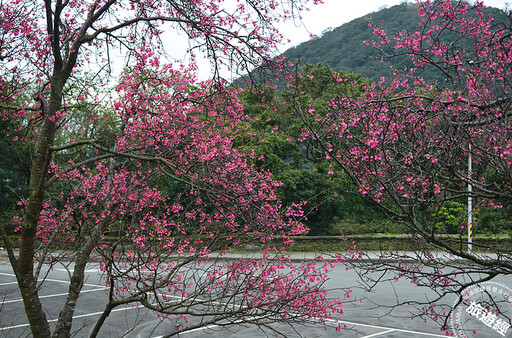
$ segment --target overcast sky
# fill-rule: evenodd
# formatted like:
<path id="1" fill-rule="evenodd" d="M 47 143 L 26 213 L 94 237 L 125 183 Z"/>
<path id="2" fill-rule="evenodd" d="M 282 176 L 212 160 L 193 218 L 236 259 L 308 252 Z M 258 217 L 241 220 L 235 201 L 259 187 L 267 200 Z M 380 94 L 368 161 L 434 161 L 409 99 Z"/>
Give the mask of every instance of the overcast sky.
<path id="1" fill-rule="evenodd" d="M 397 5 L 405 0 L 324 0 L 325 3 L 321 5 L 311 6 L 310 10 L 302 12 L 302 22 L 293 22 L 289 21 L 282 24 L 279 28 L 280 32 L 287 38 L 291 40 L 289 44 L 283 45 L 280 50 L 283 52 L 293 46 L 297 45 L 310 39 L 310 35 L 320 35 L 326 29 L 331 27 L 336 28 L 348 22 L 380 9 Z M 168 52 L 174 58 L 181 59 L 188 45 L 187 38 L 183 34 L 182 41 L 173 40 L 174 48 Z M 203 80 L 211 77 L 209 62 L 198 55 L 197 61 L 199 68 L 198 77 Z M 512 0 L 484 0 L 484 5 L 504 9 L 512 6 L 507 6 L 507 2 Z M 414 2 L 414 0 L 408 0 L 407 2 Z"/>
<path id="2" fill-rule="evenodd" d="M 289 46 L 284 47 L 283 51 L 292 46 L 308 40 L 310 37 L 310 33 L 317 35 L 321 35 L 322 31 L 330 27 L 336 28 L 347 22 L 363 16 L 369 13 L 377 11 L 384 7 L 389 7 L 400 4 L 404 0 L 324 0 L 324 4 L 310 7 L 312 8 L 308 11 L 303 12 L 303 23 L 304 27 L 296 27 L 293 23 L 289 22 L 280 29 L 284 36 L 292 40 Z M 512 0 L 484 0 L 484 5 L 495 7 L 501 9 L 505 9 L 508 2 L 512 2 Z M 407 2 L 414 2 L 410 0 Z"/>

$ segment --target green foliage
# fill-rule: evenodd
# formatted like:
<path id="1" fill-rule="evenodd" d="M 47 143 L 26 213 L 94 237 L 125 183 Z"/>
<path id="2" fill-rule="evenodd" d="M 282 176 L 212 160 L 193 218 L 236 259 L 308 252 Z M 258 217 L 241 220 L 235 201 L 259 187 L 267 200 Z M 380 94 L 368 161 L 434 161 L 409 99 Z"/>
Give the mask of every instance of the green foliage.
<path id="1" fill-rule="evenodd" d="M 497 206 L 488 206 L 480 207 L 478 214 L 475 221 L 474 232 L 477 232 L 481 234 L 492 235 L 498 236 L 502 234 L 512 234 L 512 206 L 508 204 Z"/>
<path id="2" fill-rule="evenodd" d="M 13 216 L 18 208 L 17 202 L 26 197 L 28 193 L 28 182 L 30 174 L 30 161 L 32 144 L 24 144 L 25 135 L 19 130 L 22 122 L 11 119 L 0 119 L 0 156 L 0 220 L 9 234 L 12 234 L 15 226 L 13 222 Z"/>
<path id="3" fill-rule="evenodd" d="M 333 234 L 330 227 L 336 216 L 338 211 L 342 208 L 343 202 L 343 198 L 338 193 L 340 188 L 331 180 L 326 180 L 325 173 L 321 173 L 317 170 L 312 170 L 305 169 L 301 170 L 288 170 L 275 177 L 284 184 L 277 192 L 285 205 L 307 201 L 307 204 L 302 208 L 305 212 L 306 216 L 305 222 L 310 229 L 310 235 L 328 235 Z"/>
<path id="4" fill-rule="evenodd" d="M 389 77 L 393 74 L 391 67 L 400 70 L 413 67 L 409 56 L 402 56 L 396 57 L 391 61 L 385 58 L 381 59 L 382 55 L 371 47 L 366 45 L 362 42 L 374 40 L 373 28 L 368 26 L 370 22 L 375 26 L 385 30 L 390 38 L 401 29 L 413 30 L 417 28 L 419 19 L 417 14 L 418 4 L 403 3 L 398 5 L 372 13 L 344 24 L 330 31 L 325 32 L 321 37 L 317 37 L 287 50 L 283 54 L 287 59 L 300 60 L 300 64 L 316 64 L 320 62 L 337 70 L 346 70 L 352 73 L 360 74 L 364 77 L 373 79 L 377 81 L 382 77 Z M 427 67 L 418 71 L 417 75 L 424 77 L 428 82 L 441 81 L 443 77 L 435 67 Z M 508 17 L 506 13 L 500 10 L 490 7 L 485 9 L 486 13 L 492 15 L 495 19 L 495 23 L 502 22 L 508 22 Z"/>
<path id="5" fill-rule="evenodd" d="M 509 233 L 512 229 L 512 208 L 508 205 L 502 205 L 496 206 L 492 205 L 482 205 L 472 212 L 473 220 L 473 235 L 480 234 L 500 236 L 498 235 Z M 428 220 L 434 225 L 434 232 L 438 234 L 446 233 L 449 234 L 460 234 L 465 235 L 467 231 L 468 214 L 466 201 L 446 201 L 436 214 L 432 214 L 432 219 Z"/>
<path id="6" fill-rule="evenodd" d="M 249 119 L 241 127 L 241 136 L 235 140 L 236 144 L 254 152 L 254 161 L 260 168 L 271 171 L 282 184 L 277 193 L 285 205 L 307 201 L 303 208 L 306 217 L 304 222 L 310 229 L 310 235 L 339 235 L 341 230 L 337 225 L 345 221 L 349 224 L 364 224 L 368 222 L 373 224 L 372 232 L 386 232 L 389 227 L 382 226 L 386 222 L 377 205 L 363 198 L 358 192 L 354 191 L 350 181 L 343 172 L 334 172 L 319 144 L 310 138 L 299 142 L 304 126 L 302 122 L 297 116 L 295 109 L 297 105 L 306 109 L 313 108 L 316 117 L 323 118 L 328 112 L 324 109 L 330 101 L 341 96 L 355 97 L 362 92 L 364 83 L 370 81 L 357 74 L 345 72 L 334 72 L 330 66 L 320 64 L 304 66 L 302 73 L 296 76 L 293 87 L 280 91 L 267 87 L 248 90 L 239 95 Z"/>
<path id="7" fill-rule="evenodd" d="M 354 213 L 354 218 L 347 218 L 340 220 L 332 225 L 332 232 L 346 236 L 352 235 L 371 234 L 402 234 L 405 232 L 403 227 L 384 217 L 378 217 L 375 215 L 363 220 L 356 220 L 360 217 Z M 372 209 L 368 208 L 367 211 L 375 210 L 375 205 Z"/>
<path id="8" fill-rule="evenodd" d="M 455 201 L 446 201 L 436 214 L 432 215 L 434 218 L 433 222 L 434 224 L 434 228 L 436 233 L 441 233 L 456 234 L 460 233 L 461 229 L 467 224 L 467 215 L 466 206 L 462 203 Z"/>
<path id="9" fill-rule="evenodd" d="M 272 88 L 267 87 L 244 92 L 239 96 L 243 103 L 245 112 L 249 115 L 249 120 L 238 127 L 242 130 L 240 137 L 234 140 L 236 146 L 243 146 L 249 151 L 254 151 L 255 163 L 261 168 L 270 171 L 275 175 L 288 170 L 293 170 L 302 168 L 305 164 L 300 144 L 296 143 L 297 136 L 300 132 L 300 126 L 297 120 L 293 118 L 289 111 L 282 109 L 285 105 L 279 101 L 277 94 Z"/>

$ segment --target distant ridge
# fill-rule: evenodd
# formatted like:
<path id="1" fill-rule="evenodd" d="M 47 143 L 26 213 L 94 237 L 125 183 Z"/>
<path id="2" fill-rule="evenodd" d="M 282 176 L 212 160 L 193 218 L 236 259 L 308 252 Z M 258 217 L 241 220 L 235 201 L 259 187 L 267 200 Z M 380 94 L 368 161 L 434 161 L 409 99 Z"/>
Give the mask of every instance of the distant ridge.
<path id="1" fill-rule="evenodd" d="M 385 60 L 381 62 L 376 51 L 370 47 L 363 44 L 363 41 L 374 39 L 373 28 L 368 27 L 369 22 L 385 30 L 388 36 L 393 36 L 395 32 L 405 29 L 412 30 L 418 27 L 419 19 L 417 11 L 420 4 L 414 3 L 402 3 L 402 4 L 380 10 L 346 23 L 339 27 L 325 30 L 321 37 L 313 37 L 308 41 L 287 50 L 282 54 L 288 59 L 299 60 L 301 65 L 322 63 L 330 66 L 335 70 L 343 70 L 360 74 L 367 78 L 378 80 L 382 77 L 389 77 L 392 73 L 390 66 L 400 69 L 412 66 L 409 57 L 395 58 L 392 63 Z M 504 11 L 488 6 L 485 11 L 493 16 L 496 22 L 508 22 L 509 18 Z M 427 79 L 438 79 L 439 75 L 434 69 L 424 69 L 421 75 Z"/>

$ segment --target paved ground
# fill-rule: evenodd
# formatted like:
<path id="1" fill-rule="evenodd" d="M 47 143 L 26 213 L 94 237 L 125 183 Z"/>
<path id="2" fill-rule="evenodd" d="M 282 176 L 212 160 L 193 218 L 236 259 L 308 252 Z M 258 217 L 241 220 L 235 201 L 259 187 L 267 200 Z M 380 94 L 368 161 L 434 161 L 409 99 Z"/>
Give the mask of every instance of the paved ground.
<path id="1" fill-rule="evenodd" d="M 393 285 L 387 284 L 380 285 L 374 292 L 368 293 L 355 289 L 352 295 L 353 303 L 346 303 L 344 310 L 345 314 L 340 318 L 347 328 L 341 332 L 327 331 L 320 325 L 312 325 L 308 327 L 282 328 L 290 338 L 299 336 L 295 329 L 303 336 L 310 337 L 439 337 L 445 336 L 435 324 L 415 319 L 411 320 L 409 312 L 413 309 L 404 307 L 391 315 L 385 316 L 386 310 L 374 304 L 392 304 L 397 294 L 403 299 L 417 299 L 429 296 L 429 290 L 420 290 L 406 281 L 402 281 Z M 144 309 L 127 307 L 115 309 L 101 332 L 100 337 L 160 337 L 169 333 L 171 329 L 166 323 Z M 16 285 L 15 278 L 7 261 L 0 261 L 0 296 L 3 301 L 0 313 L 0 337 L 30 337 L 27 321 L 24 314 L 22 301 Z M 74 319 L 74 329 L 78 330 L 77 337 L 86 337 L 105 305 L 106 290 L 100 281 L 97 263 L 91 263 L 87 270 L 87 280 L 78 303 Z M 68 279 L 66 271 L 58 268 L 50 272 L 40 292 L 43 304 L 51 320 L 57 317 L 61 305 L 67 292 Z M 251 325 L 241 325 L 227 329 L 213 326 L 184 333 L 180 337 L 261 337 L 266 335 Z M 330 273 L 330 279 L 326 287 L 332 289 L 357 285 L 357 274 L 351 270 L 345 271 L 345 267 L 340 266 Z M 494 337 L 486 334 L 473 337 Z M 138 324 L 134 330 L 128 331 L 134 324 Z M 330 296 L 337 296 L 336 292 L 332 291 Z M 274 336 L 268 331 L 268 336 Z"/>

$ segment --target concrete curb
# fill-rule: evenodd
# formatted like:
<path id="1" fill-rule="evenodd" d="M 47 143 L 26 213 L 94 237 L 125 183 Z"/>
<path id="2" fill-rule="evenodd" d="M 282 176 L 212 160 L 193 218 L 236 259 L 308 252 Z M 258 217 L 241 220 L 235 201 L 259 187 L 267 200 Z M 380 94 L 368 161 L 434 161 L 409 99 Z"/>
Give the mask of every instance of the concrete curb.
<path id="1" fill-rule="evenodd" d="M 388 252 L 370 251 L 372 252 L 352 253 L 326 253 L 304 252 L 291 252 L 280 255 L 287 258 L 292 262 L 323 261 L 338 260 L 339 256 L 341 262 L 352 263 L 378 263 L 382 264 L 389 263 L 421 263 L 421 261 L 429 261 L 423 256 L 419 257 L 417 253 L 405 251 L 399 252 Z M 255 252 L 236 252 L 222 255 L 218 254 L 210 254 L 209 259 L 218 261 L 221 260 L 225 261 L 238 260 L 261 260 L 262 254 Z M 437 252 L 429 259 L 438 263 L 441 262 L 461 264 L 474 264 L 472 261 L 462 258 L 449 255 L 445 253 Z M 474 255 L 480 259 L 491 260 L 496 260 L 499 258 L 496 254 L 478 253 Z M 0 261 L 8 261 L 7 251 L 0 248 Z M 90 260 L 92 262 L 99 261 L 99 257 L 93 255 Z M 500 261 L 512 261 L 512 255 L 508 255 L 508 259 L 500 258 Z M 276 260 L 275 256 L 269 254 L 268 260 Z M 178 260 L 187 256 L 177 256 Z M 67 261 L 64 257 L 63 261 Z M 15 255 L 18 255 L 16 250 Z"/>

